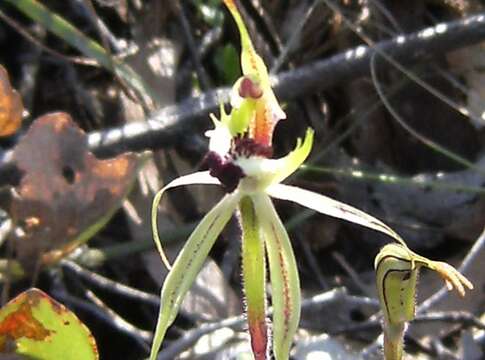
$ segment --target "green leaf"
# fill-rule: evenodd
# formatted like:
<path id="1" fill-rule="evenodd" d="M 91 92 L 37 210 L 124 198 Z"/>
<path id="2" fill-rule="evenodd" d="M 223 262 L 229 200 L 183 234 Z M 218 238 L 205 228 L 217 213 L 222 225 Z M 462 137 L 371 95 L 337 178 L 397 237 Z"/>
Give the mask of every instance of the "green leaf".
<path id="1" fill-rule="evenodd" d="M 224 83 L 228 84 L 232 84 L 236 82 L 239 77 L 241 76 L 241 72 L 239 62 L 239 56 L 235 47 L 231 44 L 226 44 L 225 46 L 217 48 L 214 59 L 214 62 L 219 72 L 222 76 Z"/>
<path id="2" fill-rule="evenodd" d="M 144 98 L 157 99 L 156 94 L 131 67 L 124 63 L 111 57 L 99 43 L 89 38 L 61 16 L 51 11 L 42 4 L 35 0 L 6 0 L 16 8 L 34 21 L 42 25 L 48 30 L 87 56 L 93 58 L 102 66 L 106 69 L 116 74 L 123 79 L 139 94 Z"/>
<path id="3" fill-rule="evenodd" d="M 300 285 L 297 266 L 292 247 L 287 233 L 269 197 L 264 194 L 259 193 L 252 196 L 254 203 L 257 215 L 263 229 L 269 264 L 272 293 L 273 315 L 273 324 L 272 328 L 273 340 L 273 349 L 276 360 L 287 360 L 289 357 L 289 352 L 293 337 L 298 327 L 300 317 L 301 305 Z"/>
<path id="4" fill-rule="evenodd" d="M 66 360 L 90 360 L 99 358 L 95 341 L 88 329 L 73 313 L 40 290 L 33 288 L 21 294 L 12 300 L 0 310 L 0 352 L 5 353 L 10 351 L 36 359 L 47 360 L 61 359 Z"/>
<path id="5" fill-rule="evenodd" d="M 166 279 L 163 285 L 161 293 L 161 304 L 153 342 L 150 355 L 150 360 L 155 360 L 162 343 L 163 339 L 168 328 L 174 321 L 184 297 L 202 266 L 214 242 L 225 226 L 236 208 L 240 198 L 239 193 L 235 192 L 224 197 L 201 221 L 190 236 L 177 258 Z"/>

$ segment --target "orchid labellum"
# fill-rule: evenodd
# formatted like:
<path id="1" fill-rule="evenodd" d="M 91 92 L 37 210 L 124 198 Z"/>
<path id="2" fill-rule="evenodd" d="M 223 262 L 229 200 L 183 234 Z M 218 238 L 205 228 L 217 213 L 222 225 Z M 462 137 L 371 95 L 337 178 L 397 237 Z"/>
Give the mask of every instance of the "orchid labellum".
<path id="1" fill-rule="evenodd" d="M 161 292 L 161 305 L 150 357 L 155 360 L 167 330 L 174 320 L 185 295 L 189 289 L 214 243 L 234 212 L 239 211 L 243 231 L 242 242 L 242 272 L 248 325 L 253 353 L 256 360 L 269 359 L 269 341 L 271 332 L 273 353 L 277 360 L 287 360 L 293 337 L 298 327 L 300 315 L 300 286 L 296 261 L 288 235 L 274 207 L 271 198 L 291 201 L 324 214 L 349 221 L 382 232 L 401 242 L 400 237 L 385 224 L 373 217 L 348 205 L 316 193 L 298 187 L 281 184 L 287 177 L 296 171 L 309 155 L 313 144 L 314 132 L 308 129 L 303 140 L 298 139 L 295 149 L 283 158 L 272 159 L 272 134 L 278 121 L 287 118 L 272 90 L 267 69 L 262 59 L 255 51 L 244 23 L 233 0 L 224 0 L 238 27 L 242 44 L 241 64 L 243 76 L 234 84 L 231 99 L 232 110 L 227 114 L 221 104 L 219 118 L 211 115 L 215 128 L 207 133 L 209 140 L 209 151 L 206 157 L 209 171 L 197 172 L 177 178 L 165 186 L 155 197 L 152 210 L 152 223 L 155 242 L 163 261 L 170 269 Z M 227 193 L 203 218 L 190 236 L 174 263 L 171 267 L 162 249 L 157 227 L 157 208 L 163 194 L 169 189 L 189 184 L 209 184 L 222 186 Z M 266 261 L 269 266 L 273 312 L 271 325 L 266 316 L 267 309 L 265 285 L 267 268 Z"/>

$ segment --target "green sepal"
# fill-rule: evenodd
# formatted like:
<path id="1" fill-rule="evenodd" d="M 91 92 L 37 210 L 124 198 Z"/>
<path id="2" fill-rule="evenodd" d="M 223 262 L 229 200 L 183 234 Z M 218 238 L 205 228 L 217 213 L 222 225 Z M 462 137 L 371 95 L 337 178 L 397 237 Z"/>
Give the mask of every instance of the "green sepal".
<path id="1" fill-rule="evenodd" d="M 263 193 L 257 193 L 252 196 L 258 218 L 260 222 L 264 235 L 269 265 L 272 293 L 273 315 L 273 324 L 272 328 L 273 340 L 273 350 L 276 360 L 287 360 L 289 357 L 289 351 L 299 323 L 301 307 L 301 300 L 300 285 L 297 266 L 292 247 L 287 233 L 269 197 Z"/>
<path id="2" fill-rule="evenodd" d="M 201 221 L 192 233 L 181 251 L 166 278 L 161 291 L 161 302 L 157 324 L 150 354 L 150 360 L 156 360 L 156 358 L 168 328 L 174 321 L 184 297 L 195 279 L 216 239 L 231 217 L 239 201 L 240 196 L 237 192 L 225 196 Z"/>
<path id="3" fill-rule="evenodd" d="M 244 197 L 240 202 L 240 209 L 242 228 L 242 270 L 244 291 L 246 302 L 246 313 L 254 358 L 257 360 L 265 360 L 268 350 L 268 332 L 266 320 L 266 294 L 265 290 L 266 270 L 264 247 L 264 243 L 260 235 L 260 224 L 254 208 L 254 205 L 250 197 Z"/>

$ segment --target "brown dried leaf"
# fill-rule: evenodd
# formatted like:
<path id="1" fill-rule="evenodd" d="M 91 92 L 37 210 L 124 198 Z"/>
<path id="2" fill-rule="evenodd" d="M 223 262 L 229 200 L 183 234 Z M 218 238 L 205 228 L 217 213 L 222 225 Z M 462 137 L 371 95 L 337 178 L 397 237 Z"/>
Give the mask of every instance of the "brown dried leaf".
<path id="1" fill-rule="evenodd" d="M 23 105 L 20 96 L 11 86 L 7 71 L 0 64 L 0 136 L 8 136 L 13 134 L 17 131 L 21 124 L 22 119 Z"/>
<path id="2" fill-rule="evenodd" d="M 37 119 L 15 148 L 13 158 L 18 167 L 23 173 L 22 179 L 15 191 L 19 194 L 12 200 L 11 213 L 14 223 L 23 228 L 24 234 L 15 233 L 15 248 L 19 261 L 28 269 L 33 269 L 38 258 L 42 255 L 42 264 L 54 263 L 88 239 L 107 222 L 113 213 L 120 205 L 136 176 L 138 164 L 137 157 L 133 154 L 125 154 L 109 160 L 99 160 L 88 151 L 85 133 L 74 123 L 67 113 L 51 113 Z"/>

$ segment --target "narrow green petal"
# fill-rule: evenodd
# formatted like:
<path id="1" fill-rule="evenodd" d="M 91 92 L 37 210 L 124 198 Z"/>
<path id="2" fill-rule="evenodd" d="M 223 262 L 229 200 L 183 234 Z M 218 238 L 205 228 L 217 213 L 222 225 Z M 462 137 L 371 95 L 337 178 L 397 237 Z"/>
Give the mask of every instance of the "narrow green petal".
<path id="1" fill-rule="evenodd" d="M 167 330 L 174 320 L 185 295 L 201 268 L 214 242 L 232 215 L 240 199 L 240 195 L 236 192 L 224 197 L 201 221 L 190 236 L 177 258 L 163 285 L 161 293 L 161 305 L 153 342 L 150 355 L 150 360 L 155 360 Z"/>
<path id="2" fill-rule="evenodd" d="M 302 145 L 300 137 L 297 141 L 297 144 L 294 150 L 284 157 L 277 160 L 279 163 L 276 173 L 272 181 L 273 184 L 279 183 L 296 171 L 303 163 L 306 159 L 310 153 L 313 145 L 314 133 L 313 129 L 308 128 L 306 132 L 305 137 Z"/>
<path id="3" fill-rule="evenodd" d="M 266 192 L 271 196 L 278 199 L 291 201 L 324 214 L 358 224 L 363 226 L 383 233 L 393 238 L 405 247 L 407 247 L 403 239 L 393 230 L 381 221 L 366 213 L 351 206 L 314 192 L 303 189 L 298 187 L 280 184 L 274 184 L 267 188 Z"/>
<path id="4" fill-rule="evenodd" d="M 158 225 L 157 221 L 158 215 L 158 206 L 165 191 L 169 189 L 181 186 L 194 184 L 221 184 L 218 180 L 210 175 L 208 171 L 198 172 L 183 176 L 179 177 L 172 181 L 161 189 L 155 196 L 152 205 L 151 217 L 152 223 L 152 231 L 155 243 L 161 257 L 163 264 L 169 269 L 171 268 L 170 264 L 164 252 L 159 235 L 158 230 Z"/>
<path id="5" fill-rule="evenodd" d="M 269 264 L 272 290 L 273 318 L 273 349 L 276 360 L 287 360 L 289 357 L 289 352 L 293 337 L 298 327 L 300 316 L 301 299 L 299 277 L 295 258 L 288 235 L 269 197 L 264 194 L 256 194 L 252 196 L 258 218 L 263 229 Z"/>
<path id="6" fill-rule="evenodd" d="M 246 300 L 246 311 L 249 331 L 251 339 L 251 344 L 255 360 L 265 360 L 268 352 L 268 332 L 266 320 L 266 298 L 265 287 L 266 269 L 264 249 L 264 243 L 261 238 L 260 233 L 260 225 L 256 215 L 253 202 L 249 197 L 244 197 L 240 203 L 240 209 L 243 233 L 242 240 L 242 269 L 244 289 Z"/>

